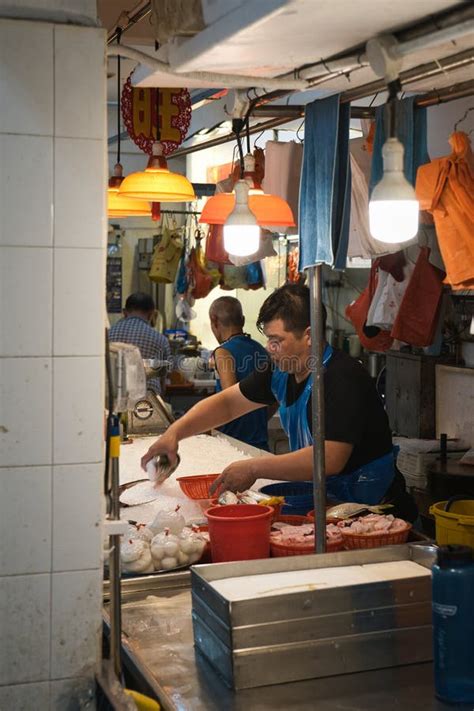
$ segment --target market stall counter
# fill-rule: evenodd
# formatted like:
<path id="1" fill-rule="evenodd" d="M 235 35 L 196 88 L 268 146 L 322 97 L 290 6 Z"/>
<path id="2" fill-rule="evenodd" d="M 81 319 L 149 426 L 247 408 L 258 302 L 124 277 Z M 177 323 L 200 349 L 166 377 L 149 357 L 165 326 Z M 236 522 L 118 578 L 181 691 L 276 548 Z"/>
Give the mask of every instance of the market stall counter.
<path id="1" fill-rule="evenodd" d="M 327 711 L 377 711 L 384 709 L 391 711 L 404 711 L 417 708 L 421 711 L 435 711 L 468 707 L 445 705 L 434 698 L 432 663 L 421 663 L 391 668 L 233 691 L 223 681 L 193 644 L 193 637 L 190 572 L 185 571 L 122 581 L 123 599 L 122 611 L 123 627 L 123 662 L 129 685 L 157 698 L 165 711 L 259 711 L 270 709 L 308 711 L 318 708 Z M 105 588 L 105 611 L 107 616 L 108 587 L 106 583 Z"/>
<path id="2" fill-rule="evenodd" d="M 275 684 L 232 690 L 227 679 L 227 684 L 195 646 L 196 626 L 193 633 L 193 609 L 190 570 L 130 577 L 122 579 L 122 646 L 123 662 L 129 685 L 159 699 L 163 709 L 171 711 L 212 711 L 253 709 L 312 709 L 317 706 L 332 711 L 344 709 L 365 710 L 384 708 L 396 710 L 409 708 L 444 709 L 444 705 L 434 699 L 432 667 L 425 638 L 422 653 L 409 656 L 412 664 L 384 669 Z M 122 517 L 149 523 L 158 508 L 170 508 L 179 503 L 185 520 L 202 517 L 204 512 L 199 504 L 184 497 L 176 480 L 177 476 L 218 472 L 232 461 L 250 456 L 263 456 L 268 454 L 218 433 L 218 436 L 200 435 L 180 443 L 181 465 L 161 488 L 159 497 L 153 501 L 122 509 Z M 136 438 L 133 444 L 122 447 L 120 463 L 122 484 L 142 477 L 139 467 L 140 458 L 154 438 Z M 105 624 L 108 629 L 109 584 L 106 580 L 104 584 L 104 606 Z M 284 647 L 287 627 L 283 623 L 281 637 Z M 268 483 L 268 479 L 255 482 L 255 489 Z M 198 572 L 215 566 L 198 566 L 194 570 Z M 335 554 L 329 554 L 323 557 L 329 559 Z"/>

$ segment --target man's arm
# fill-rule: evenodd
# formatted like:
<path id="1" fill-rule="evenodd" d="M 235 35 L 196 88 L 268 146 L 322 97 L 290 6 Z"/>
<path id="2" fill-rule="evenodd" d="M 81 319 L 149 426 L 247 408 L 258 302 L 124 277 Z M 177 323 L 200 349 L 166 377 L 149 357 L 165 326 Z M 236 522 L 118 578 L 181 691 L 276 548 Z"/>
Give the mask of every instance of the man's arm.
<path id="1" fill-rule="evenodd" d="M 211 495 L 219 490 L 244 491 L 253 485 L 258 478 L 276 479 L 286 481 L 304 481 L 312 479 L 313 465 L 313 447 L 306 447 L 295 452 L 269 457 L 268 456 L 235 462 L 228 466 L 214 483 L 211 488 Z M 341 442 L 325 441 L 325 452 L 326 476 L 336 475 L 342 471 L 352 452 L 353 445 Z"/>
<path id="2" fill-rule="evenodd" d="M 214 356 L 215 368 L 218 374 L 222 389 L 224 390 L 236 384 L 237 380 L 235 372 L 235 361 L 232 355 L 227 349 L 221 347 L 215 350 Z"/>
<path id="3" fill-rule="evenodd" d="M 242 395 L 238 384 L 199 402 L 178 420 L 171 425 L 166 431 L 149 449 L 141 461 L 142 469 L 155 455 L 166 454 L 173 465 L 176 461 L 176 457 L 179 441 L 219 426 L 250 412 L 265 406 L 251 401 Z"/>

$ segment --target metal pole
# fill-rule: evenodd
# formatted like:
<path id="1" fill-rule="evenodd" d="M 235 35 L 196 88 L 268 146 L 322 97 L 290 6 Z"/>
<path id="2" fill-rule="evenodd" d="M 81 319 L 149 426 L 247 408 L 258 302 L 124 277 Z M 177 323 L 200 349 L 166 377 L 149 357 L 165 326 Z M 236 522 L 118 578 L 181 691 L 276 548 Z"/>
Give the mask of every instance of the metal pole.
<path id="1" fill-rule="evenodd" d="M 326 552 L 326 517 L 325 513 L 326 493 L 325 466 L 325 430 L 323 360 L 325 337 L 323 331 L 322 308 L 322 264 L 308 267 L 310 295 L 311 333 L 311 366 L 312 388 L 312 425 L 313 447 L 313 489 L 315 520 L 315 553 L 322 553 Z"/>
<path id="2" fill-rule="evenodd" d="M 110 653 L 115 674 L 120 680 L 121 676 L 121 581 L 120 558 L 120 535 L 111 535 L 110 540 L 109 567 L 110 591 Z M 120 440 L 119 420 L 118 416 L 114 415 L 112 428 L 110 453 L 111 461 L 111 488 L 110 497 L 111 507 L 109 516 L 110 520 L 120 520 L 119 485 L 119 462 Z"/>

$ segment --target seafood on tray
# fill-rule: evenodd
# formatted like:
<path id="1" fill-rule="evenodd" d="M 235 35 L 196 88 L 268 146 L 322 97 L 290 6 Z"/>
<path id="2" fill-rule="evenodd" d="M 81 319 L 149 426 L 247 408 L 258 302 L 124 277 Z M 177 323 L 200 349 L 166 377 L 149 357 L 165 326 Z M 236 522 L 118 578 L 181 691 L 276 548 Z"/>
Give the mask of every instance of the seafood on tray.
<path id="1" fill-rule="evenodd" d="M 345 533 L 364 535 L 378 535 L 388 533 L 392 533 L 404 530 L 411 526 L 407 522 L 390 514 L 386 515 L 376 514 L 370 514 L 351 520 L 339 521 L 336 525 L 344 536 Z"/>
<path id="2" fill-rule="evenodd" d="M 271 542 L 284 545 L 297 546 L 306 546 L 311 550 L 314 546 L 314 524 L 293 525 L 287 524 L 279 524 L 276 529 L 271 531 L 270 538 Z M 342 543 L 343 538 L 341 529 L 336 524 L 326 524 L 326 540 L 327 544 L 332 543 Z"/>
<path id="3" fill-rule="evenodd" d="M 388 509 L 393 508 L 393 504 L 370 505 L 358 503 L 345 502 L 347 503 L 341 503 L 326 509 L 326 519 L 345 519 L 352 518 L 361 514 L 366 511 L 368 511 L 374 514 L 381 514 Z"/>
<path id="4" fill-rule="evenodd" d="M 269 497 L 269 496 L 253 490 L 248 490 L 236 494 L 230 491 L 225 491 L 220 494 L 218 498 L 218 502 L 220 505 L 241 504 L 253 504 L 268 505 L 270 506 L 284 503 L 284 497 Z"/>

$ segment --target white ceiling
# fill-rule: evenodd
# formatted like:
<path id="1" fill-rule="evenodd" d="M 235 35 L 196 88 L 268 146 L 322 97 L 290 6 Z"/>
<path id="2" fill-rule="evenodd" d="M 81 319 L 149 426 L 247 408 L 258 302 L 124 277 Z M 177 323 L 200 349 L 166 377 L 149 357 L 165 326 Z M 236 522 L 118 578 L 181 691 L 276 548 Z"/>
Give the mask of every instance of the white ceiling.
<path id="1" fill-rule="evenodd" d="M 212 6 L 215 15 L 219 5 L 233 6 L 233 10 L 223 15 L 201 32 L 190 38 L 177 38 L 169 45 L 169 63 L 177 71 L 214 71 L 255 76 L 275 76 L 348 50 L 383 32 L 394 32 L 426 17 L 460 4 L 458 0 L 242 0 L 231 3 L 220 0 L 203 0 L 204 15 L 206 19 L 206 7 Z"/>

